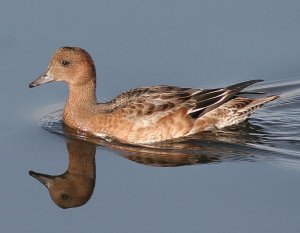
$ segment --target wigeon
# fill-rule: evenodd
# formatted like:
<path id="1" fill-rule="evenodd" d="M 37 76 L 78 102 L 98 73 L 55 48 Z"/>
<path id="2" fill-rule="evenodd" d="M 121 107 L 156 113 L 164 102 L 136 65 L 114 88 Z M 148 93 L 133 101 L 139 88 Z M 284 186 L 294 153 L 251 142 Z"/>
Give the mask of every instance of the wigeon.
<path id="1" fill-rule="evenodd" d="M 279 98 L 275 95 L 258 98 L 250 98 L 241 96 L 243 89 L 262 80 L 252 80 L 221 88 L 206 89 L 186 88 L 165 85 L 144 87 L 129 90 L 119 95 L 110 101 L 98 103 L 96 97 L 96 71 L 94 63 L 89 53 L 82 48 L 74 47 L 62 47 L 57 50 L 52 57 L 47 70 L 37 79 L 28 85 L 32 87 L 54 81 L 63 81 L 67 83 L 69 88 L 68 98 L 64 108 L 63 121 L 69 127 L 97 136 L 114 138 L 131 144 L 147 144 L 186 136 L 204 131 L 223 128 L 243 122 L 252 114 L 266 103 Z"/>

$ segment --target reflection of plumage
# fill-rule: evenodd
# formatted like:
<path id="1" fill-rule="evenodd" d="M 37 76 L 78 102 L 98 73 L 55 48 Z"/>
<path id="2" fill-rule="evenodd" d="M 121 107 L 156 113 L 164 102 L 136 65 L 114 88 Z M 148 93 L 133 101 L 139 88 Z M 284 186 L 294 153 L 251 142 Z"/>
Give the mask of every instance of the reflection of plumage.
<path id="1" fill-rule="evenodd" d="M 95 155 L 96 151 L 95 146 L 91 143 L 86 142 L 78 140 L 72 140 L 67 143 L 69 158 L 69 165 L 67 171 L 60 175 L 49 175 L 30 171 L 29 174 L 38 180 L 47 187 L 48 190 L 52 199 L 59 207 L 64 208 L 71 208 L 80 206 L 85 204 L 90 198 L 92 194 L 94 189 L 96 176 L 95 172 Z"/>

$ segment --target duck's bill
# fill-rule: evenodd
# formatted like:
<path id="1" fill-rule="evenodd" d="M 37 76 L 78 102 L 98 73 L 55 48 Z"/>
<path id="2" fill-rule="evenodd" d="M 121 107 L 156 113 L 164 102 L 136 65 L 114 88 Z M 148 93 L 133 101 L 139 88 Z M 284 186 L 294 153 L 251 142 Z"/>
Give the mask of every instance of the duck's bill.
<path id="1" fill-rule="evenodd" d="M 32 88 L 46 83 L 50 82 L 54 80 L 53 77 L 52 78 L 49 74 L 45 73 L 43 74 L 37 79 L 29 84 L 29 87 Z"/>
<path id="2" fill-rule="evenodd" d="M 41 183 L 48 188 L 49 188 L 50 184 L 53 182 L 54 178 L 55 177 L 46 174 L 38 173 L 33 171 L 29 171 L 29 175 L 36 179 Z"/>

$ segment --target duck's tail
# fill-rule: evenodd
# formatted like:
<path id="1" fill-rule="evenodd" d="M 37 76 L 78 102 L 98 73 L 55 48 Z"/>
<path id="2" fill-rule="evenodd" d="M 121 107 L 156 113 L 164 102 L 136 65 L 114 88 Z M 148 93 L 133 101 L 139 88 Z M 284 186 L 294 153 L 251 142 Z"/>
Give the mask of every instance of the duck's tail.
<path id="1" fill-rule="evenodd" d="M 257 110 L 259 109 L 265 104 L 278 98 L 280 97 L 277 95 L 271 95 L 273 96 L 264 97 L 256 99 L 253 99 L 239 96 L 233 99 L 222 105 L 217 109 L 215 114 L 223 114 L 223 117 L 217 122 L 215 126 L 218 128 L 222 128 L 233 125 L 238 124 L 244 121 Z M 214 114 L 213 111 L 212 114 Z"/>

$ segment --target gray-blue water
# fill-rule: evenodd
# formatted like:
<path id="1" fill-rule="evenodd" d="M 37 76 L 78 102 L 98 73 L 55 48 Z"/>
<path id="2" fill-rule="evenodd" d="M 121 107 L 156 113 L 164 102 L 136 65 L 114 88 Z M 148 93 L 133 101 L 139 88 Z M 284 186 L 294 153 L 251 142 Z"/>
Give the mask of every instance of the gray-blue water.
<path id="1" fill-rule="evenodd" d="M 300 103 L 300 1 L 282 1 L 260 0 L 246 1 L 222 0 L 186 1 L 155 0 L 151 1 L 111 1 L 66 2 L 58 1 L 41 2 L 37 1 L 1 1 L 0 6 L 0 18 L 1 32 L 0 38 L 1 112 L 0 123 L 1 127 L 0 144 L 2 151 L 0 158 L 0 229 L 4 232 L 222 232 L 299 232 L 300 228 Z M 52 54 L 57 48 L 66 45 L 83 47 L 92 54 L 96 65 L 98 77 L 97 96 L 102 100 L 109 99 L 130 88 L 149 85 L 166 84 L 190 87 L 217 87 L 251 79 L 265 79 L 253 89 L 282 95 L 280 99 L 273 102 L 255 114 L 244 124 L 214 133 L 208 133 L 144 148 L 89 138 L 91 142 L 78 140 L 71 130 L 63 128 L 57 111 L 62 108 L 67 95 L 67 88 L 63 83 L 52 83 L 33 89 L 28 89 L 28 84 L 44 71 Z M 85 161 L 85 155 L 90 156 L 90 163 L 95 158 L 95 170 L 91 198 L 78 208 L 61 209 L 52 201 L 46 188 L 28 175 L 29 170 L 52 175 L 60 175 L 66 171 L 70 162 L 78 164 L 70 154 Z"/>

